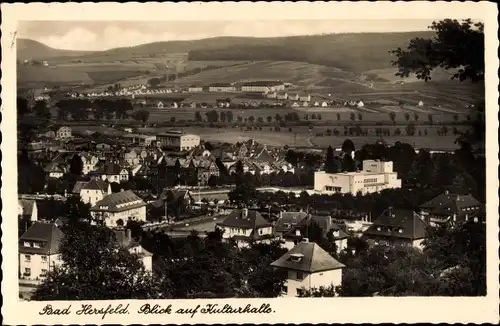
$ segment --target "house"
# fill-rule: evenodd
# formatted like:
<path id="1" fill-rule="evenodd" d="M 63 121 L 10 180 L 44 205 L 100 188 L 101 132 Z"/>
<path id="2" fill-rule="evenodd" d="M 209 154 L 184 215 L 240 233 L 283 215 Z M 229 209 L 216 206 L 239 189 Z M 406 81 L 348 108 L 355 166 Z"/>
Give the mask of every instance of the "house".
<path id="1" fill-rule="evenodd" d="M 25 199 L 19 199 L 18 202 L 18 216 L 24 220 L 35 221 L 39 220 L 38 219 L 38 210 L 37 205 L 35 200 Z"/>
<path id="2" fill-rule="evenodd" d="M 209 84 L 208 90 L 209 88 L 209 92 L 232 92 L 236 91 L 236 88 L 232 85 L 229 83 L 214 83 L 210 85 Z"/>
<path id="3" fill-rule="evenodd" d="M 129 177 L 129 172 L 116 163 L 109 163 L 102 166 L 96 171 L 92 173 L 98 176 L 103 180 L 106 180 L 110 183 L 114 182 L 119 183 L 123 181 L 128 181 Z"/>
<path id="4" fill-rule="evenodd" d="M 44 169 L 45 173 L 47 173 L 50 178 L 60 178 L 64 176 L 65 172 L 66 172 L 64 166 L 63 168 L 60 164 L 53 162 L 48 164 L 47 164 L 45 168 Z"/>
<path id="5" fill-rule="evenodd" d="M 302 103 L 303 108 L 304 107 L 308 107 L 309 106 L 309 102 L 305 101 Z"/>
<path id="6" fill-rule="evenodd" d="M 291 93 L 293 94 L 289 94 L 288 99 L 292 101 L 298 101 L 300 97 L 299 98 L 299 94 L 295 93 Z"/>
<path id="7" fill-rule="evenodd" d="M 60 244 L 63 237 L 63 233 L 55 223 L 43 221 L 36 221 L 31 226 L 19 239 L 19 275 L 20 279 L 35 280 L 43 279 L 45 275 L 55 267 L 62 263 L 60 255 Z"/>
<path id="8" fill-rule="evenodd" d="M 297 102 L 293 102 L 291 106 L 294 108 L 298 108 L 299 107 L 299 103 Z"/>
<path id="9" fill-rule="evenodd" d="M 282 246 L 290 250 L 303 239 L 308 237 L 309 228 L 314 222 L 322 231 L 324 238 L 332 240 L 336 245 L 337 253 L 347 248 L 347 242 L 350 236 L 336 224 L 332 220 L 331 216 L 310 215 L 305 212 L 281 212 L 274 229 L 276 235 L 280 237 Z"/>
<path id="10" fill-rule="evenodd" d="M 72 136 L 72 130 L 70 127 L 64 126 L 60 126 L 56 131 L 56 139 L 64 139 L 71 138 Z"/>
<path id="11" fill-rule="evenodd" d="M 171 131 L 156 135 L 157 139 L 160 144 L 161 148 L 166 148 L 177 151 L 188 151 L 200 145 L 200 137 L 196 135 L 190 134 L 186 134 L 180 131 Z"/>
<path id="12" fill-rule="evenodd" d="M 78 194 L 82 202 L 94 206 L 97 202 L 101 200 L 107 195 L 112 193 L 110 184 L 100 179 L 94 179 L 88 182 L 83 181 L 78 181 L 75 185 L 72 192 L 74 194 Z"/>
<path id="13" fill-rule="evenodd" d="M 350 193 L 356 195 L 359 191 L 363 194 L 378 192 L 385 189 L 401 188 L 401 179 L 397 179 L 397 172 L 393 172 L 393 162 L 389 161 L 386 162 L 377 160 L 365 160 L 363 163 L 363 170 L 355 172 L 327 173 L 324 171 L 315 172 L 314 177 L 314 191 L 321 194 L 346 193 Z"/>
<path id="14" fill-rule="evenodd" d="M 83 164 L 82 173 L 83 175 L 87 175 L 90 172 L 94 171 L 99 161 L 98 157 L 87 153 L 83 151 L 80 155 Z"/>
<path id="15" fill-rule="evenodd" d="M 273 91 L 272 91 L 270 92 L 269 92 L 266 94 L 267 98 L 273 98 L 273 99 L 277 98 L 277 92 Z"/>
<path id="16" fill-rule="evenodd" d="M 212 175 L 218 177 L 220 176 L 220 172 L 219 168 L 216 163 L 215 160 L 209 160 L 203 160 L 198 163 L 196 167 L 196 171 L 199 183 L 199 184 L 204 186 L 208 184 L 208 181 Z"/>
<path id="17" fill-rule="evenodd" d="M 421 249 L 424 241 L 427 236 L 427 225 L 420 216 L 411 210 L 395 209 L 389 208 L 383 212 L 381 216 L 374 221 L 363 234 L 363 238 L 367 239 L 368 241 L 376 244 L 380 243 L 384 244 L 399 245 L 410 245 Z"/>
<path id="18" fill-rule="evenodd" d="M 328 253 L 316 244 L 305 239 L 271 264 L 272 267 L 284 270 L 288 272 L 288 276 L 283 289 L 282 296 L 291 297 L 299 296 L 301 290 L 310 290 L 316 288 L 333 286 L 337 287 L 342 285 L 342 270 L 346 266 L 336 260 Z"/>
<path id="19" fill-rule="evenodd" d="M 199 86 L 192 85 L 188 87 L 188 92 L 192 93 L 199 92 L 203 92 L 203 87 Z"/>
<path id="20" fill-rule="evenodd" d="M 459 225 L 471 220 L 477 222 L 484 219 L 485 214 L 484 205 L 470 195 L 465 195 L 453 194 L 446 190 L 445 193 L 441 194 L 420 206 L 420 212 L 426 222 L 431 226 L 435 226 L 446 223 L 449 223 L 453 225 Z"/>
<path id="21" fill-rule="evenodd" d="M 288 94 L 285 92 L 278 92 L 276 96 L 277 99 L 280 100 L 287 100 L 288 98 Z"/>
<path id="22" fill-rule="evenodd" d="M 321 107 L 328 107 L 328 103 L 325 101 L 324 100 L 321 104 Z"/>
<path id="23" fill-rule="evenodd" d="M 120 227 L 113 230 L 115 234 L 118 245 L 123 248 L 128 250 L 131 253 L 137 255 L 139 260 L 141 260 L 144 266 L 146 271 L 152 272 L 152 254 L 142 247 L 141 244 L 136 241 L 132 238 L 130 229 L 125 229 Z"/>
<path id="24" fill-rule="evenodd" d="M 423 107 L 424 105 L 423 101 L 419 101 L 418 104 L 419 107 Z"/>
<path id="25" fill-rule="evenodd" d="M 131 190 L 127 190 L 107 195 L 99 201 L 90 209 L 93 217 L 103 220 L 107 226 L 111 227 L 120 226 L 124 226 L 129 220 L 146 221 L 146 203 L 141 198 L 134 194 Z"/>
<path id="26" fill-rule="evenodd" d="M 265 220 L 259 212 L 245 208 L 241 209 L 235 209 L 221 222 L 216 225 L 223 231 L 223 239 L 231 239 L 235 241 L 239 247 L 244 247 L 253 242 L 261 242 L 268 243 L 275 238 L 273 234 L 273 228 L 271 223 Z"/>
<path id="27" fill-rule="evenodd" d="M 163 102 L 159 101 L 156 106 L 158 109 L 163 109 L 164 107 L 164 106 Z"/>
<path id="28" fill-rule="evenodd" d="M 310 102 L 311 100 L 311 95 L 309 94 L 303 94 L 305 95 L 300 95 L 299 100 L 299 101 L 304 102 Z"/>
<path id="29" fill-rule="evenodd" d="M 359 108 L 364 107 L 364 103 L 361 101 L 360 100 L 357 104 L 357 105 Z"/>
<path id="30" fill-rule="evenodd" d="M 317 101 L 315 101 L 313 105 L 316 107 L 319 107 L 320 105 L 321 104 Z"/>

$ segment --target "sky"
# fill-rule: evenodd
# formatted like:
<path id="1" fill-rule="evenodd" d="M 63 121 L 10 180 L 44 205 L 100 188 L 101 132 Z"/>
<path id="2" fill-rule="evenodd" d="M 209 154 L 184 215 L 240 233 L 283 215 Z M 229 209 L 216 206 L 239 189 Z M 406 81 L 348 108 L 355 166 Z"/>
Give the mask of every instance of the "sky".
<path id="1" fill-rule="evenodd" d="M 338 33 L 384 32 L 426 31 L 433 20 L 411 20 L 407 19 L 393 20 L 285 20 L 263 21 L 167 21 L 158 22 L 118 21 L 25 21 L 18 23 L 18 37 L 35 40 L 58 49 L 99 51 L 119 47 L 128 47 L 152 42 L 182 40 L 192 40 L 224 36 L 265 37 L 273 37 Z"/>

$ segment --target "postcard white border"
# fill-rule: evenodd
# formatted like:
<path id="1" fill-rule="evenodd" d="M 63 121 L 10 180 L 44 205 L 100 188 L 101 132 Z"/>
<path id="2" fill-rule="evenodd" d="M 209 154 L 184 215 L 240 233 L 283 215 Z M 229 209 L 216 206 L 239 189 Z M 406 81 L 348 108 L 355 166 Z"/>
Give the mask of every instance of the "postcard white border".
<path id="1" fill-rule="evenodd" d="M 498 75 L 497 7 L 494 3 L 482 2 L 416 2 L 370 2 L 346 3 L 308 2 L 286 3 L 282 2 L 198 3 L 100 3 L 2 4 L 2 109 L 2 190 L 2 269 L 3 273 L 2 288 L 3 302 L 2 313 L 5 324 L 59 324 L 110 323 L 128 324 L 173 323 L 303 323 L 336 322 L 340 323 L 383 322 L 403 323 L 424 322 L 436 323 L 499 322 L 498 243 L 498 139 L 498 104 Z M 20 20 L 159 20 L 263 20 L 308 19 L 439 19 L 444 18 L 466 18 L 479 19 L 485 22 L 486 47 L 487 159 L 487 218 L 488 222 L 487 237 L 487 296 L 476 298 L 441 298 L 437 297 L 367 298 L 281 299 L 182 300 L 170 301 L 174 306 L 190 308 L 212 302 L 240 305 L 270 303 L 275 313 L 258 315 L 244 314 L 197 315 L 193 318 L 176 315 L 138 315 L 133 313 L 145 301 L 131 300 L 122 301 L 131 304 L 131 314 L 126 316 L 110 315 L 103 321 L 97 316 L 39 316 L 38 313 L 46 302 L 22 302 L 18 300 L 18 280 L 15 266 L 18 262 L 16 220 L 13 216 L 17 215 L 16 138 L 16 126 L 15 101 L 16 97 L 15 40 L 16 22 Z M 109 301 L 91 302 L 95 305 L 105 306 Z M 70 302 L 74 308 L 78 307 L 80 302 Z M 60 306 L 65 306 L 68 302 L 61 302 Z"/>

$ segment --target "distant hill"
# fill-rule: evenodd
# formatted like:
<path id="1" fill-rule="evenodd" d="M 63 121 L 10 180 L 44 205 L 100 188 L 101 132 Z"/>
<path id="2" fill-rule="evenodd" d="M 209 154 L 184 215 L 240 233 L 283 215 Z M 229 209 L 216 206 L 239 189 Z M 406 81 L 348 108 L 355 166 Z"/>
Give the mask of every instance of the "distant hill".
<path id="1" fill-rule="evenodd" d="M 176 53 L 189 53 L 189 60 L 199 61 L 224 60 L 251 61 L 298 61 L 335 67 L 349 71 L 357 72 L 391 67 L 389 50 L 406 45 L 410 39 L 417 37 L 429 38 L 433 36 L 435 32 L 427 31 L 420 32 L 382 33 L 356 33 L 266 38 L 238 37 L 219 37 L 189 41 L 171 41 L 150 43 L 136 46 L 119 48 L 98 52 L 84 52 L 78 51 L 56 50 L 35 41 L 18 39 L 18 58 L 35 56 L 42 58 L 65 56 L 75 57 L 79 56 L 86 57 L 95 55 L 120 58 L 139 56 Z"/>
<path id="2" fill-rule="evenodd" d="M 92 51 L 79 51 L 65 50 L 55 49 L 35 40 L 26 39 L 19 38 L 17 41 L 17 59 L 22 61 L 27 60 L 40 60 L 49 59 L 57 57 L 71 57 L 80 56 L 92 53 Z"/>
<path id="3" fill-rule="evenodd" d="M 279 38 L 251 39 L 245 44 L 222 46 L 199 49 L 190 50 L 188 60 L 245 60 L 258 61 L 262 60 L 283 61 L 297 61 L 334 67 L 353 72 L 360 72 L 368 70 L 388 68 L 392 66 L 390 62 L 392 58 L 389 51 L 398 47 L 403 47 L 412 39 L 416 37 L 428 38 L 433 36 L 435 32 L 406 32 L 404 33 L 368 33 L 336 34 L 309 36 L 302 36 Z"/>

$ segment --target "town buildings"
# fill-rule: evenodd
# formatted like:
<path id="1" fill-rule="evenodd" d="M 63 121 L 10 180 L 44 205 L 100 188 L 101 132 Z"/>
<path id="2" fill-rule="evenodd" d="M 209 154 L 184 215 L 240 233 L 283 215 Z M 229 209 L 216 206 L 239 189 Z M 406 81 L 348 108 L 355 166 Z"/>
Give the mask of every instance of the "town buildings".
<path id="1" fill-rule="evenodd" d="M 31 221 L 37 221 L 38 219 L 38 208 L 36 202 L 36 200 L 30 199 L 22 199 L 22 198 L 18 200 L 18 216 L 24 220 Z"/>
<path id="2" fill-rule="evenodd" d="M 314 190 L 318 193 L 324 194 L 343 193 L 349 193 L 356 195 L 359 191 L 363 194 L 378 192 L 385 189 L 401 188 L 401 179 L 397 179 L 397 172 L 393 172 L 393 163 L 375 160 L 365 160 L 363 163 L 363 170 L 355 172 L 327 173 L 323 171 L 315 172 L 314 179 Z"/>
<path id="3" fill-rule="evenodd" d="M 288 276 L 281 296 L 292 297 L 296 297 L 304 290 L 310 290 L 316 288 L 333 286 L 336 287 L 342 285 L 342 270 L 346 266 L 336 260 L 318 245 L 303 238 L 302 241 L 270 265 L 273 267 L 287 271 Z"/>
<path id="4" fill-rule="evenodd" d="M 123 181 L 128 181 L 129 177 L 129 172 L 116 163 L 108 163 L 103 165 L 97 170 L 91 173 L 97 176 L 104 180 L 108 181 L 109 183 L 114 182 L 119 183 Z"/>
<path id="5" fill-rule="evenodd" d="M 157 139 L 161 147 L 177 151 L 188 151 L 200 145 L 200 137 L 196 135 L 190 134 L 186 134 L 180 131 L 172 131 L 164 133 L 157 135 Z"/>
<path id="6" fill-rule="evenodd" d="M 139 197 L 129 190 L 116 193 L 113 193 L 105 196 L 100 200 L 90 209 L 91 213 L 94 218 L 103 220 L 108 227 L 125 226 L 129 220 L 146 221 L 146 203 Z"/>
<path id="7" fill-rule="evenodd" d="M 57 139 L 67 139 L 72 137 L 72 130 L 70 127 L 64 126 L 62 126 L 58 128 L 55 133 Z"/>
<path id="8" fill-rule="evenodd" d="M 36 221 L 31 226 L 19 239 L 19 278 L 27 280 L 40 280 L 56 266 L 61 265 L 61 261 L 59 249 L 60 243 L 63 237 L 62 231 L 57 227 L 55 223 L 43 221 Z"/>

